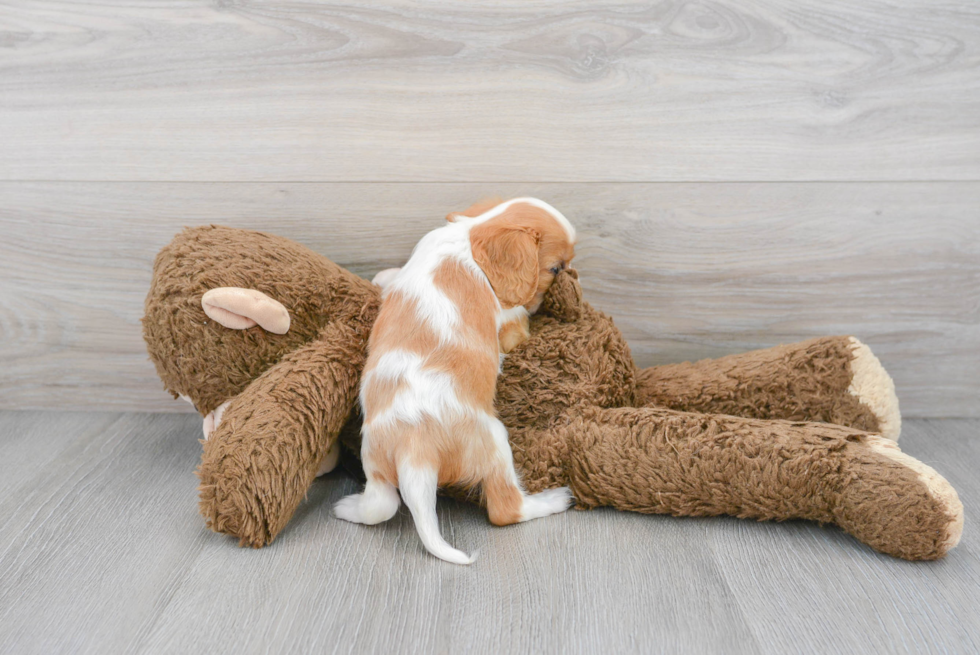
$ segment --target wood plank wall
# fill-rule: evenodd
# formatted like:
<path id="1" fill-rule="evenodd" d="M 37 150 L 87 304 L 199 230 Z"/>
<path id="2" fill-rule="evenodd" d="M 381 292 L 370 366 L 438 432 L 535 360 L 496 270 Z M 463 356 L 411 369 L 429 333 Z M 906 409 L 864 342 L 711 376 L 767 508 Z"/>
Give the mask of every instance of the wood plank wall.
<path id="1" fill-rule="evenodd" d="M 971 0 L 699 2 L 462 2 L 244 2 L 26 1 L 0 5 L 0 408 L 83 408 L 182 411 L 163 391 L 143 350 L 138 328 L 153 255 L 183 225 L 219 223 L 275 232 L 298 240 L 364 275 L 402 262 L 419 236 L 480 196 L 538 195 L 564 210 L 583 233 L 577 264 L 589 300 L 616 317 L 642 365 L 721 355 L 826 334 L 853 333 L 870 344 L 894 376 L 906 416 L 980 416 L 980 6 Z"/>

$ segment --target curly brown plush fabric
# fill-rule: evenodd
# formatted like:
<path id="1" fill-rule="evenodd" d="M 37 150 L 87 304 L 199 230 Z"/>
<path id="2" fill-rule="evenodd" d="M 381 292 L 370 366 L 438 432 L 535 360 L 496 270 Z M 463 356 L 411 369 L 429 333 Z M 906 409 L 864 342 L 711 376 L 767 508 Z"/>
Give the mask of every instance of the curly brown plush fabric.
<path id="1" fill-rule="evenodd" d="M 836 524 L 879 551 L 898 557 L 932 560 L 941 557 L 947 552 L 951 517 L 941 499 L 935 497 L 916 472 L 867 447 L 868 434 L 832 424 L 756 420 L 722 415 L 709 416 L 654 408 L 621 408 L 589 412 L 555 431 L 565 436 L 571 457 L 568 483 L 582 507 L 612 506 L 623 510 L 680 516 L 729 515 L 760 520 L 800 518 Z M 766 435 L 765 447 L 759 442 L 760 432 Z"/>
<path id="2" fill-rule="evenodd" d="M 212 226 L 184 230 L 156 256 L 151 286 L 145 302 L 143 333 L 151 359 L 170 394 L 190 396 L 199 412 L 206 414 L 238 394 L 268 368 L 287 354 L 317 338 L 323 327 L 331 321 L 362 329 L 372 326 L 376 314 L 365 313 L 365 305 L 378 299 L 377 287 L 291 240 L 263 233 Z M 208 318 L 200 304 L 204 292 L 217 287 L 239 287 L 256 289 L 276 299 L 288 308 L 292 321 L 288 334 L 276 335 L 258 328 L 231 331 Z M 269 265 L 290 273 L 276 277 L 269 275 Z"/>
<path id="3" fill-rule="evenodd" d="M 317 339 L 284 356 L 282 360 L 261 375 L 228 406 L 222 421 L 225 438 L 205 440 L 201 464 L 199 468 L 201 508 L 209 527 L 219 532 L 238 535 L 244 545 L 261 546 L 270 541 L 284 527 L 314 479 L 317 469 L 332 441 L 347 420 L 357 397 L 361 369 L 366 359 L 366 329 L 361 325 L 361 332 L 343 323 L 332 322 L 322 329 Z M 365 309 L 376 312 L 376 304 Z"/>
<path id="4" fill-rule="evenodd" d="M 497 408 L 509 431 L 516 465 L 529 492 L 569 484 L 582 508 L 607 505 L 630 511 L 700 516 L 725 514 L 760 519 L 802 518 L 835 524 L 880 551 L 908 559 L 935 559 L 957 544 L 963 525 L 962 508 L 952 487 L 932 469 L 901 452 L 893 442 L 869 432 L 886 413 L 898 414 L 889 379 L 869 350 L 862 369 L 876 396 L 865 398 L 857 385 L 856 354 L 848 337 L 830 337 L 721 359 L 636 370 L 627 344 L 611 318 L 585 303 L 574 270 L 559 275 L 531 326 L 531 337 L 506 358 L 498 384 Z M 259 233 L 211 226 L 183 231 L 157 258 L 143 326 L 148 350 L 168 391 L 188 396 L 203 414 L 230 400 L 220 424 L 205 445 L 201 466 L 201 511 L 211 529 L 236 536 L 243 545 L 261 547 L 276 538 L 302 500 L 323 457 L 338 438 L 355 457 L 359 451 L 357 389 L 370 327 L 377 313 L 379 289 L 293 242 Z M 288 308 L 293 325 L 285 336 L 265 333 L 260 326 L 235 331 L 210 322 L 200 307 L 202 294 L 216 287 L 257 289 Z"/>
<path id="5" fill-rule="evenodd" d="M 644 370 L 638 377 L 637 399 L 639 405 L 734 415 L 754 418 L 820 421 L 845 425 L 873 432 L 879 430 L 878 419 L 868 406 L 847 391 L 852 381 L 850 336 L 815 338 L 804 342 L 698 362 L 661 366 Z M 755 375 L 758 370 L 767 371 L 765 376 Z"/>

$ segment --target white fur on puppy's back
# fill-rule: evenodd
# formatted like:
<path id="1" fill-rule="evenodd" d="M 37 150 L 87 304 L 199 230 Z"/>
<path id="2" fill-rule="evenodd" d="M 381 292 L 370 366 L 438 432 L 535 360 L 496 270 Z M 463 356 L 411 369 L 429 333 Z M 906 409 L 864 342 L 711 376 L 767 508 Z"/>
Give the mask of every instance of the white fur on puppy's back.
<path id="1" fill-rule="evenodd" d="M 459 309 L 434 283 L 434 275 L 437 268 L 446 261 L 458 261 L 489 289 L 489 281 L 473 259 L 470 242 L 470 231 L 473 221 L 447 224 L 426 234 L 417 244 L 408 263 L 387 281 L 382 293 L 383 299 L 396 290 L 415 302 L 420 318 L 437 333 L 442 343 L 452 343 L 458 333 L 461 320 Z"/>
<path id="2" fill-rule="evenodd" d="M 386 352 L 377 359 L 375 367 L 365 374 L 360 396 L 363 415 L 368 418 L 366 426 L 389 424 L 399 421 L 409 425 L 417 425 L 428 415 L 442 422 L 449 417 L 467 415 L 471 410 L 458 401 L 453 377 L 447 373 L 425 368 L 425 357 L 404 350 L 394 349 Z M 365 392 L 369 383 L 382 378 L 395 381 L 402 380 L 406 388 L 397 394 L 389 406 L 380 412 L 375 413 Z"/>
<path id="3" fill-rule="evenodd" d="M 437 493 L 437 474 L 435 470 L 416 467 L 402 461 L 397 466 L 401 497 L 412 513 L 416 529 L 426 549 L 433 555 L 448 562 L 467 565 L 475 561 L 475 556 L 471 557 L 449 545 L 443 538 L 440 533 L 436 511 Z"/>

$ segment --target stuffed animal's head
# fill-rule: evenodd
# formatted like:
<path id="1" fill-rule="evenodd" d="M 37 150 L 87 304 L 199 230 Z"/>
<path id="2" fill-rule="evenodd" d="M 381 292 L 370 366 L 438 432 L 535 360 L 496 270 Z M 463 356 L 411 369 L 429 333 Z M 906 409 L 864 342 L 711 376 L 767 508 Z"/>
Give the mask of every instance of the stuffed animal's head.
<path id="1" fill-rule="evenodd" d="M 142 330 L 149 354 L 165 387 L 175 396 L 185 396 L 203 416 L 237 394 L 282 357 L 313 340 L 327 323 L 335 320 L 353 327 L 372 325 L 380 293 L 375 286 L 295 242 L 269 234 L 217 226 L 204 226 L 184 230 L 162 249 L 156 259 L 151 287 L 146 299 Z M 229 286 L 270 298 L 289 311 L 288 332 L 279 335 L 256 325 L 232 329 L 208 315 L 202 301 L 207 292 Z"/>
<path id="2" fill-rule="evenodd" d="M 579 320 L 582 314 L 582 290 L 578 280 L 578 272 L 574 269 L 567 269 L 556 276 L 552 284 L 544 296 L 539 313 L 546 316 L 550 316 L 563 322 L 573 322 Z"/>

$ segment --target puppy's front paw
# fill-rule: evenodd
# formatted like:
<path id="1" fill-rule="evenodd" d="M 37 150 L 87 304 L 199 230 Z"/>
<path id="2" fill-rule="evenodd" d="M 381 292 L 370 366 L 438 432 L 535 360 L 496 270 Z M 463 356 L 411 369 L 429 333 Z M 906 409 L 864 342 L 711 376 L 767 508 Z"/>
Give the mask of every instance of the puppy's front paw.
<path id="1" fill-rule="evenodd" d="M 512 320 L 507 322 L 502 325 L 498 334 L 499 347 L 502 353 L 509 353 L 521 344 L 525 342 L 530 336 L 529 329 L 529 316 L 525 313 Z"/>

